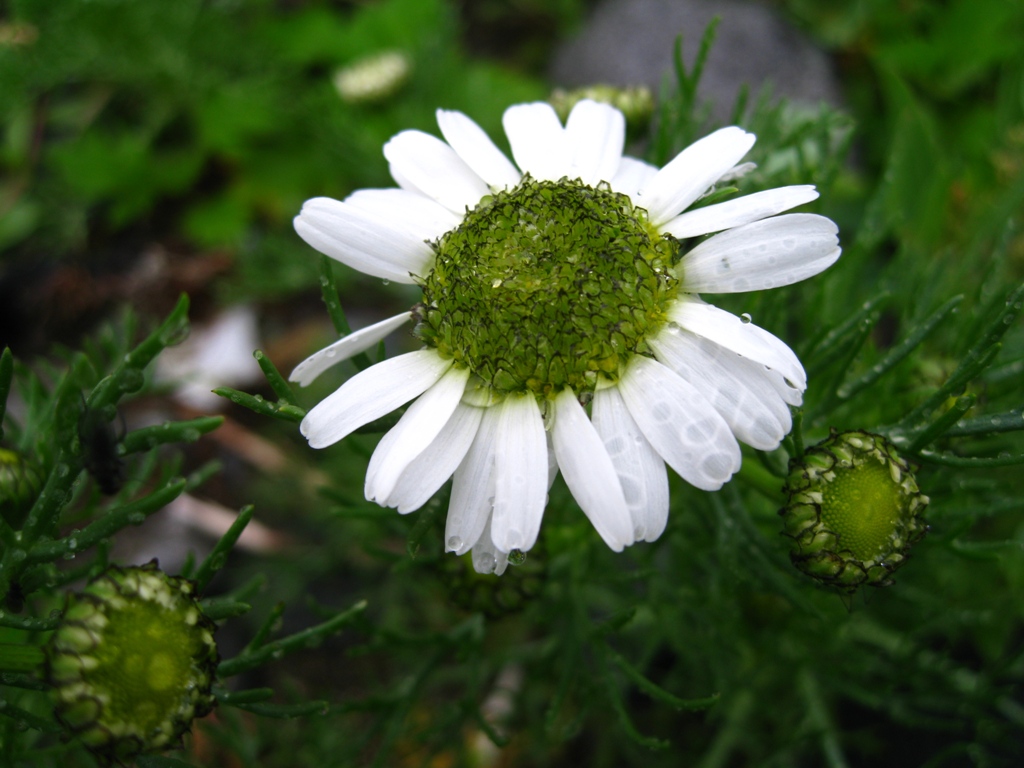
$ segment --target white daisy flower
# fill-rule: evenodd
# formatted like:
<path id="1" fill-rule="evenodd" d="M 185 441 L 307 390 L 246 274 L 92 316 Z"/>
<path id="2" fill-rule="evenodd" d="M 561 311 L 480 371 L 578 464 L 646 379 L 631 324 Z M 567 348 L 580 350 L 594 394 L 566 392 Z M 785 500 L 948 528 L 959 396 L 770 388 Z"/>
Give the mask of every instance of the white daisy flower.
<path id="1" fill-rule="evenodd" d="M 424 300 L 412 310 L 349 335 L 300 363 L 290 378 L 304 386 L 329 367 L 369 348 L 410 320 L 424 348 L 380 362 L 354 376 L 307 414 L 300 428 L 314 448 L 330 446 L 363 425 L 413 401 L 396 426 L 382 438 L 370 461 L 365 483 L 366 498 L 405 514 L 422 506 L 449 478 L 454 476 L 445 534 L 447 551 L 472 554 L 477 571 L 502 573 L 513 550 L 528 551 L 536 541 L 550 486 L 557 470 L 601 537 L 615 552 L 639 540 L 654 541 L 665 528 L 668 510 L 667 465 L 698 489 L 717 490 L 741 467 L 740 441 L 761 450 L 775 449 L 791 427 L 790 405 L 800 405 L 807 375 L 790 347 L 765 330 L 702 301 L 698 294 L 755 291 L 794 283 L 823 271 L 840 256 L 835 223 L 819 215 L 781 213 L 818 197 L 813 186 L 784 187 L 687 210 L 734 170 L 756 139 L 738 127 L 723 128 L 692 145 L 661 169 L 623 155 L 624 117 L 611 106 L 582 100 L 562 126 L 551 106 L 538 102 L 509 107 L 503 119 L 515 164 L 462 112 L 437 111 L 443 141 L 420 131 L 402 131 L 383 147 L 399 189 L 357 191 L 342 202 L 322 197 L 308 201 L 295 221 L 296 231 L 315 249 L 368 275 L 421 286 Z"/>

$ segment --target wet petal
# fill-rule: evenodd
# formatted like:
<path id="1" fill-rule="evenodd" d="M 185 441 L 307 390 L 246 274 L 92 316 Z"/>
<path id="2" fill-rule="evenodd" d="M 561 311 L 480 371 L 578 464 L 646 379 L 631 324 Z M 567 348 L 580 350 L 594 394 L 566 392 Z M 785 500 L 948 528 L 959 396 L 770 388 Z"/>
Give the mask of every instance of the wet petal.
<path id="1" fill-rule="evenodd" d="M 660 170 L 637 201 L 640 206 L 647 209 L 652 225 L 659 227 L 672 219 L 707 191 L 719 178 L 733 167 L 749 150 L 755 142 L 755 137 L 735 126 L 721 129 L 692 144 Z"/>
<path id="2" fill-rule="evenodd" d="M 300 431 L 314 448 L 326 447 L 342 439 L 356 429 L 388 413 L 426 391 L 451 367 L 452 361 L 443 359 L 433 350 L 420 350 L 383 361 L 357 374 L 307 413 L 300 426 Z"/>
<path id="3" fill-rule="evenodd" d="M 570 172 L 571 150 L 566 133 L 552 107 L 544 101 L 513 106 L 506 110 L 503 116 L 503 124 L 510 143 L 513 156 L 520 169 L 537 180 L 549 180 L 556 181 Z"/>
<path id="4" fill-rule="evenodd" d="M 796 283 L 819 273 L 834 263 L 841 253 L 838 243 L 836 225 L 826 217 L 810 214 L 788 214 L 758 221 L 720 233 L 701 243 L 682 259 L 682 268 L 687 290 L 695 292 L 730 293 L 769 289 Z"/>
<path id="5" fill-rule="evenodd" d="M 384 154 L 389 162 L 393 176 L 403 187 L 412 189 L 436 201 L 449 210 L 457 214 L 475 206 L 483 196 L 490 194 L 490 190 L 486 182 L 470 168 L 452 147 L 434 136 L 418 131 L 409 130 L 399 133 L 384 146 Z"/>
<path id="6" fill-rule="evenodd" d="M 469 373 L 469 369 L 452 366 L 437 382 L 412 403 L 396 425 L 382 438 L 372 456 L 366 473 L 364 489 L 366 498 L 385 505 L 388 496 L 392 493 L 399 478 L 412 461 L 419 456 L 442 430 L 461 399 Z"/>
<path id="7" fill-rule="evenodd" d="M 514 187 L 520 182 L 521 175 L 514 165 L 477 124 L 463 113 L 455 111 L 437 110 L 438 124 L 445 139 L 467 165 L 492 188 L 497 189 Z"/>
<path id="8" fill-rule="evenodd" d="M 786 344 L 770 333 L 750 322 L 744 322 L 736 316 L 693 297 L 688 297 L 677 301 L 668 311 L 669 319 L 681 327 L 716 343 L 734 352 L 777 371 L 802 391 L 806 389 L 806 374 L 798 358 Z"/>
<path id="9" fill-rule="evenodd" d="M 664 462 L 644 436 L 629 412 L 617 387 L 609 387 L 595 393 L 593 403 L 593 423 L 604 444 L 618 477 L 634 528 L 634 540 L 655 541 L 666 527 L 669 507 L 669 490 L 667 473 Z"/>
<path id="10" fill-rule="evenodd" d="M 492 533 L 495 546 L 504 553 L 515 549 L 526 551 L 536 542 L 546 501 L 548 468 L 547 445 L 542 417 L 535 397 L 531 393 L 523 396 L 510 395 L 497 407 L 498 423 L 495 444 L 495 488 Z"/>
<path id="11" fill-rule="evenodd" d="M 403 514 L 416 510 L 429 500 L 453 474 L 466 455 L 477 433 L 484 409 L 465 405 L 460 403 L 442 429 L 426 449 L 422 452 L 408 465 L 396 484 L 394 489 L 384 502 L 387 506 L 394 507 Z"/>
<path id="12" fill-rule="evenodd" d="M 405 312 L 349 334 L 338 341 L 318 351 L 297 365 L 290 375 L 289 380 L 305 387 L 325 371 L 331 367 L 373 347 L 386 337 L 403 325 L 411 320 L 411 313 Z"/>
<path id="13" fill-rule="evenodd" d="M 554 400 L 553 447 L 563 477 L 574 497 L 595 528 L 611 549 L 620 551 L 634 541 L 631 518 L 615 468 L 601 438 L 572 391 L 567 388 Z"/>
<path id="14" fill-rule="evenodd" d="M 620 163 L 625 137 L 625 120 L 623 114 L 612 106 L 582 99 L 573 109 L 568 118 L 565 130 L 573 152 L 571 168 L 567 174 L 572 178 L 580 178 L 585 185 L 594 186 L 601 181 L 610 181 L 614 176 Z"/>
<path id="15" fill-rule="evenodd" d="M 400 224 L 400 210 L 384 217 L 330 198 L 315 198 L 307 201 L 294 221 L 295 230 L 307 243 L 322 253 L 365 274 L 402 283 L 414 283 L 413 275 L 425 275 L 429 270 L 435 256 L 429 245 L 415 232 Z"/>
<path id="16" fill-rule="evenodd" d="M 739 469 L 741 462 L 739 447 L 728 425 L 697 390 L 668 368 L 650 358 L 636 356 L 630 364 L 620 382 L 619 388 L 627 408 L 645 437 L 668 464 L 689 483 L 704 490 L 717 490 Z"/>
<path id="17" fill-rule="evenodd" d="M 816 199 L 819 195 L 812 185 L 781 187 L 760 192 L 685 212 L 661 226 L 660 231 L 681 239 L 722 231 L 764 219 Z"/>

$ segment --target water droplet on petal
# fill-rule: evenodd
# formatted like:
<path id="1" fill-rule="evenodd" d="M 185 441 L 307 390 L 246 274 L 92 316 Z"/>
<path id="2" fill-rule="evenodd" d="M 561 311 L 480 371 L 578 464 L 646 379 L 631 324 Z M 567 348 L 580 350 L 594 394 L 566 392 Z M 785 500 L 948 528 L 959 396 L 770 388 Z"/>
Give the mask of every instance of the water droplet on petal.
<path id="1" fill-rule="evenodd" d="M 462 539 L 458 536 L 454 535 L 448 538 L 446 546 L 448 551 L 456 551 L 462 547 Z"/>
<path id="2" fill-rule="evenodd" d="M 752 316 L 748 313 L 743 313 L 740 317 L 741 323 L 748 324 L 752 322 Z"/>

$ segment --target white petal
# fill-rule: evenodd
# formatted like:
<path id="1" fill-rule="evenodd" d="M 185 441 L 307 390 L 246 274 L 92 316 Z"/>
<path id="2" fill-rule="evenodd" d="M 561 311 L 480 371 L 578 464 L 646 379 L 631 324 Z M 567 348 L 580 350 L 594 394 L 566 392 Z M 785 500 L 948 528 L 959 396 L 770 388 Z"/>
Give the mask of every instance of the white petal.
<path id="1" fill-rule="evenodd" d="M 442 110 L 437 110 L 438 124 L 445 139 L 466 164 L 493 189 L 510 188 L 520 183 L 521 175 L 512 163 L 475 122 L 461 112 Z"/>
<path id="2" fill-rule="evenodd" d="M 389 216 L 381 216 L 330 198 L 315 198 L 307 201 L 294 221 L 295 230 L 306 242 L 319 251 L 365 274 L 403 283 L 414 283 L 411 274 L 426 275 L 435 256 L 429 245 L 417 234 L 402 225 L 399 211 Z"/>
<path id="3" fill-rule="evenodd" d="M 610 181 L 611 190 L 628 195 L 637 204 L 647 186 L 658 173 L 658 168 L 640 160 L 623 155 L 615 175 Z"/>
<path id="4" fill-rule="evenodd" d="M 837 260 L 842 250 L 838 246 L 837 227 L 830 219 L 812 214 L 788 214 L 755 222 L 720 233 L 701 243 L 683 258 L 681 267 L 687 290 L 695 292 L 730 293 L 769 289 L 798 282 L 821 272 Z"/>
<path id="5" fill-rule="evenodd" d="M 745 361 L 734 353 L 700 337 L 684 331 L 673 325 L 648 341 L 658 359 L 695 387 L 723 417 L 738 439 L 760 450 L 774 450 L 791 427 L 790 410 L 767 381 L 746 375 L 747 371 L 731 363 Z"/>
<path id="6" fill-rule="evenodd" d="M 620 381 L 619 387 L 627 408 L 646 438 L 667 463 L 686 481 L 703 490 L 718 490 L 739 468 L 742 460 L 739 447 L 728 425 L 697 390 L 668 368 L 650 358 L 635 356 Z"/>
<path id="7" fill-rule="evenodd" d="M 460 555 L 465 553 L 476 543 L 492 513 L 495 491 L 495 451 L 499 412 L 497 407 L 484 408 L 476 435 L 466 455 L 455 471 L 446 524 L 445 539 L 446 551 L 453 551 Z"/>
<path id="8" fill-rule="evenodd" d="M 521 396 L 509 395 L 497 408 L 499 419 L 495 444 L 495 486 L 492 534 L 495 546 L 504 553 L 515 549 L 526 551 L 534 545 L 538 534 L 547 496 L 547 445 L 542 417 L 535 397 L 531 394 Z"/>
<path id="9" fill-rule="evenodd" d="M 790 405 L 799 407 L 802 403 L 802 398 L 805 387 L 795 385 L 778 372 L 772 369 L 761 365 L 752 361 L 748 361 L 753 365 L 760 367 L 766 379 L 786 403 Z"/>
<path id="10" fill-rule="evenodd" d="M 602 440 L 615 468 L 632 520 L 635 540 L 655 541 L 666 527 L 669 507 L 669 488 L 665 463 L 644 436 L 628 411 L 617 386 L 596 391 L 593 402 L 593 424 Z"/>
<path id="11" fill-rule="evenodd" d="M 570 389 L 565 389 L 556 398 L 554 403 L 553 448 L 563 477 L 574 497 L 597 531 L 613 551 L 620 551 L 634 541 L 632 521 L 615 468 L 596 429 Z"/>
<path id="12" fill-rule="evenodd" d="M 472 558 L 474 570 L 482 574 L 489 574 L 502 575 L 508 566 L 508 553 L 500 551 L 493 542 L 491 531 L 491 519 L 488 518 L 484 530 L 472 548 Z"/>
<path id="13" fill-rule="evenodd" d="M 503 125 L 511 146 L 512 153 L 517 165 L 525 173 L 529 173 L 534 179 L 557 181 L 568 173 L 571 160 L 570 148 L 567 135 L 552 107 L 548 103 L 537 102 L 512 106 L 506 110 L 503 116 Z"/>
<path id="14" fill-rule="evenodd" d="M 469 369 L 453 366 L 431 387 L 412 404 L 394 427 L 382 438 L 372 456 L 366 473 L 364 489 L 366 498 L 384 504 L 393 491 L 400 476 L 412 461 L 422 453 L 444 427 L 461 399 L 469 373 Z"/>
<path id="15" fill-rule="evenodd" d="M 383 361 L 359 373 L 307 413 L 300 426 L 300 430 L 313 448 L 322 448 L 339 441 L 356 429 L 384 415 L 426 391 L 451 367 L 453 361 L 443 359 L 432 348 L 409 353 Z"/>
<path id="16" fill-rule="evenodd" d="M 397 482 L 393 491 L 385 501 L 386 506 L 395 507 L 399 513 L 405 514 L 419 508 L 431 498 L 452 475 L 463 460 L 476 435 L 484 409 L 465 405 L 460 403 L 442 429 L 426 449 L 409 464 Z"/>
<path id="17" fill-rule="evenodd" d="M 681 327 L 716 343 L 734 352 L 777 371 L 803 392 L 806 388 L 806 373 L 794 352 L 782 341 L 768 332 L 752 323 L 744 323 L 740 318 L 706 303 L 695 297 L 679 299 L 668 311 L 669 319 Z"/>
<path id="18" fill-rule="evenodd" d="M 486 182 L 471 169 L 448 144 L 433 136 L 419 131 L 410 130 L 399 133 L 386 144 L 383 150 L 396 180 L 433 199 L 452 212 L 462 214 L 468 208 L 474 207 L 482 197 L 491 193 Z"/>
<path id="19" fill-rule="evenodd" d="M 573 109 L 568 118 L 565 129 L 572 152 L 572 166 L 568 175 L 572 178 L 580 178 L 585 185 L 595 186 L 602 181 L 611 181 L 619 167 L 625 138 L 625 120 L 623 114 L 614 107 L 589 100 L 581 100 Z"/>
<path id="20" fill-rule="evenodd" d="M 345 199 L 345 204 L 380 218 L 392 221 L 404 228 L 421 241 L 434 241 L 446 232 L 457 227 L 461 223 L 462 217 L 450 211 L 432 199 L 421 194 L 403 189 L 370 189 L 358 190 Z"/>
<path id="21" fill-rule="evenodd" d="M 717 232 L 764 219 L 816 199 L 819 195 L 812 185 L 802 185 L 771 189 L 685 212 L 661 226 L 660 231 L 681 239 Z"/>
<path id="22" fill-rule="evenodd" d="M 647 210 L 652 224 L 658 228 L 677 215 L 704 193 L 741 158 L 748 152 L 756 138 L 736 126 L 720 129 L 689 146 L 657 173 L 637 202 Z"/>
<path id="23" fill-rule="evenodd" d="M 373 347 L 386 337 L 410 320 L 412 316 L 408 311 L 349 334 L 338 341 L 318 351 L 298 364 L 290 375 L 289 380 L 305 387 L 325 371 L 331 367 Z"/>

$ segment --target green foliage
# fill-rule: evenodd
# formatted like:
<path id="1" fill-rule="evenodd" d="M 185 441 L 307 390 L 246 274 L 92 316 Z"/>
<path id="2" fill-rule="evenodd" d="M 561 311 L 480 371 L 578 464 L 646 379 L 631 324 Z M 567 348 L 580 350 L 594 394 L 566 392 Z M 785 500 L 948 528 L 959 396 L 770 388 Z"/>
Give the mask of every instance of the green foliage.
<path id="1" fill-rule="evenodd" d="M 308 352 L 268 344 L 255 355 L 267 382 L 252 394 L 224 387 L 230 417 L 286 449 L 284 470 L 222 473 L 204 451 L 221 417 L 191 417 L 124 432 L 116 410 L 131 398 L 161 398 L 146 376 L 153 359 L 187 332 L 185 301 L 146 336 L 130 315 L 81 346 L 32 361 L 0 355 L 0 433 L 7 448 L 40 468 L 42 481 L 25 516 L 0 519 L 0 765 L 90 767 L 97 762 L 53 720 L 39 649 L 58 625 L 64 593 L 114 560 L 112 545 L 184 492 L 223 482 L 243 510 L 212 550 L 181 569 L 204 589 L 202 609 L 222 626 L 216 720 L 201 721 L 181 752 L 140 757 L 140 768 L 223 765 L 267 768 L 328 765 L 849 766 L 1013 766 L 1022 761 L 1024 533 L 1022 411 L 1024 242 L 1017 222 L 1024 198 L 1024 61 L 1019 43 L 1024 7 L 1004 0 L 925 2 L 787 0 L 780 4 L 834 55 L 849 103 L 846 111 L 739 99 L 733 121 L 757 134 L 752 168 L 703 203 L 788 184 L 816 183 L 822 196 L 808 207 L 838 222 L 844 257 L 821 276 L 780 290 L 713 299 L 780 336 L 798 352 L 811 382 L 789 438 L 773 453 L 745 449 L 742 470 L 720 493 L 702 493 L 673 478 L 669 527 L 658 541 L 610 553 L 559 480 L 553 485 L 538 545 L 501 577 L 477 575 L 467 560 L 442 552 L 447 489 L 410 517 L 362 500 L 363 479 L 373 446 L 400 414 L 387 415 L 329 450 L 313 453 L 295 434 L 306 410 L 345 376 L 383 359 L 383 348 L 323 377 L 309 391 L 294 389 L 273 363 Z M 510 31 L 509 59 L 537 70 L 553 36 L 580 18 L 585 2 L 471 3 L 461 11 L 441 0 L 199 2 L 15 0 L 7 13 L 29 42 L 0 46 L 0 264 L 4 269 L 48 258 L 94 264 L 135 237 L 232 252 L 237 267 L 218 295 L 283 298 L 316 284 L 319 264 L 288 228 L 305 198 L 391 185 L 380 146 L 399 129 L 436 131 L 435 108 L 462 108 L 497 138 L 504 107 L 542 95 L 536 79 L 465 55 L 463 39 L 480 48 Z M 884 434 L 914 466 L 930 527 L 890 586 L 844 599 L 793 569 L 778 513 L 788 464 L 834 429 Z M 647 159 L 660 164 L 713 127 L 694 94 L 712 34 L 687 30 L 682 44 L 703 51 L 691 72 L 680 63 L 661 94 Z M 383 102 L 347 104 L 331 85 L 333 71 L 382 50 L 401 50 L 413 61 L 410 79 Z M 351 332 L 343 308 L 365 308 L 385 294 L 324 257 L 319 265 L 321 295 L 338 336 Z M 280 544 L 269 553 L 232 552 L 254 525 L 252 499 Z M 107 497 L 87 467 L 124 482 Z M 280 324 L 281 303 L 265 314 L 268 329 Z"/>
<path id="2" fill-rule="evenodd" d="M 199 247 L 246 249 L 241 271 L 246 291 L 280 293 L 310 282 L 311 272 L 294 269 L 278 242 L 302 201 L 316 193 L 342 197 L 355 188 L 385 184 L 387 167 L 379 148 L 388 137 L 407 127 L 430 127 L 438 105 L 465 110 L 496 129 L 496 117 L 507 101 L 535 99 L 542 93 L 534 82 L 484 62 L 467 62 L 457 44 L 457 26 L 450 10 L 442 0 L 387 0 L 340 12 L 326 2 L 308 2 L 285 14 L 268 2 L 208 3 L 197 0 L 53 4 L 47 0 L 21 0 L 13 5 L 12 21 L 34 31 L 31 43 L 0 48 L 0 125 L 7 140 L 0 162 L 9 177 L 0 188 L 7 212 L 0 227 L 0 247 L 11 249 L 5 259 L 25 258 L 41 249 L 71 252 L 130 227 L 160 234 L 177 230 Z M 412 75 L 401 99 L 362 105 L 344 103 L 330 81 L 334 70 L 384 49 L 403 51 L 412 62 Z"/>

